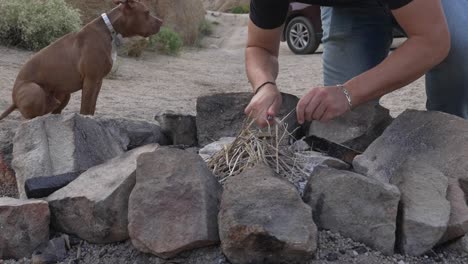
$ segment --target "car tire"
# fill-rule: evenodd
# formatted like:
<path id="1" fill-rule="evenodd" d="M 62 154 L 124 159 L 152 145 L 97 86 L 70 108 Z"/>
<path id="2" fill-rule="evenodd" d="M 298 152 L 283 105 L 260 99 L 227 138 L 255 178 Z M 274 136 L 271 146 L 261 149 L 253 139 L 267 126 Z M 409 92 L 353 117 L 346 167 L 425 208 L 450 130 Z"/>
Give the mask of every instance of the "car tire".
<path id="1" fill-rule="evenodd" d="M 307 18 L 300 16 L 291 19 L 287 25 L 286 30 L 286 37 L 287 43 L 292 52 L 296 54 L 310 54 L 315 52 L 320 44 L 320 40 L 316 37 L 316 32 L 313 26 Z"/>

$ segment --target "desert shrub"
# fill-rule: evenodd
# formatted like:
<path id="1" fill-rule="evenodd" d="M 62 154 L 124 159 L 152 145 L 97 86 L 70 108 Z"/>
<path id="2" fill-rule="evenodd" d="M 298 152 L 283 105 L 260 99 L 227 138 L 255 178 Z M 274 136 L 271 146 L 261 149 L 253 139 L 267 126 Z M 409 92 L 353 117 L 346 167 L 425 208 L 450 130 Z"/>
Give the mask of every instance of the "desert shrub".
<path id="1" fill-rule="evenodd" d="M 64 0 L 13 0 L 0 0 L 0 43 L 7 45 L 11 45 L 32 50 L 38 50 L 48 45 L 60 37 L 70 32 L 79 30 L 81 24 L 79 12 L 66 4 Z"/>
<path id="2" fill-rule="evenodd" d="M 148 49 L 153 50 L 158 50 L 164 54 L 173 55 L 177 55 L 183 47 L 183 41 L 180 35 L 176 32 L 166 27 L 162 27 L 160 31 L 155 35 L 150 38 L 148 46 Z"/>
<path id="3" fill-rule="evenodd" d="M 213 26 L 212 22 L 209 21 L 205 19 L 200 23 L 199 28 L 199 32 L 201 36 L 208 36 L 212 34 L 213 32 Z"/>
<path id="4" fill-rule="evenodd" d="M 231 9 L 230 12 L 236 14 L 246 14 L 250 12 L 250 6 L 248 5 L 238 5 L 240 6 L 236 6 Z"/>

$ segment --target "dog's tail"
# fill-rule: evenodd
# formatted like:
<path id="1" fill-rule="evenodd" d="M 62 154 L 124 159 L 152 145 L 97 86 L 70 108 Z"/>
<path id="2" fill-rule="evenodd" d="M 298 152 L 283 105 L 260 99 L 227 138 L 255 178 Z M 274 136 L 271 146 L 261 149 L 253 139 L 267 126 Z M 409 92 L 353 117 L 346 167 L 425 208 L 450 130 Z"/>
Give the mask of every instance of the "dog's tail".
<path id="1" fill-rule="evenodd" d="M 4 119 L 6 117 L 16 109 L 16 105 L 14 104 L 11 105 L 11 106 L 0 115 L 0 120 Z"/>

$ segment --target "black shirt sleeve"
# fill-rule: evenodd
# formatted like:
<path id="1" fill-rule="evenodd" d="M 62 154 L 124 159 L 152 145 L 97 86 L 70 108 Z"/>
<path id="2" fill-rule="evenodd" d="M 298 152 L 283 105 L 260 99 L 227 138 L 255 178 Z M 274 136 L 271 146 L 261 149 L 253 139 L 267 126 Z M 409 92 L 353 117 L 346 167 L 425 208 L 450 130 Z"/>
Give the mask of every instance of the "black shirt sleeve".
<path id="1" fill-rule="evenodd" d="M 390 9 L 397 9 L 402 7 L 406 5 L 412 1 L 413 0 L 386 0 L 387 3 Z"/>
<path id="2" fill-rule="evenodd" d="M 255 25 L 263 29 L 272 29 L 280 27 L 285 21 L 289 6 L 289 0 L 251 0 L 250 7 L 250 18 Z"/>

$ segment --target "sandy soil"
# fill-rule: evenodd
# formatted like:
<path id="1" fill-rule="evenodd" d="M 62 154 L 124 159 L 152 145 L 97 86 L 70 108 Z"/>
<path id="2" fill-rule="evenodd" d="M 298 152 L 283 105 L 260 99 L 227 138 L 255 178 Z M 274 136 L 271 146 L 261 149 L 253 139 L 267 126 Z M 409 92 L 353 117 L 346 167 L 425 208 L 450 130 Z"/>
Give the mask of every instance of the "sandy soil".
<path id="1" fill-rule="evenodd" d="M 207 48 L 187 48 L 177 57 L 166 56 L 147 51 L 139 59 L 119 57 L 117 74 L 105 79 L 98 101 L 96 114 L 111 117 L 121 117 L 144 120 L 153 120 L 155 115 L 169 110 L 178 113 L 195 114 L 196 97 L 210 94 L 228 92 L 250 91 L 244 68 L 244 53 L 243 48 L 245 44 L 247 15 L 234 15 L 222 13 L 208 13 L 207 19 L 219 22 L 214 27 L 215 31 L 212 36 L 204 39 L 201 44 Z M 299 96 L 303 95 L 309 88 L 322 84 L 321 53 L 304 56 L 294 55 L 288 48 L 286 43 L 282 43 L 280 53 L 280 74 L 278 80 L 279 87 L 282 91 Z M 11 103 L 11 91 L 16 75 L 21 67 L 34 53 L 0 46 L 0 112 Z M 399 91 L 383 97 L 382 104 L 392 110 L 392 115 L 396 115 L 408 108 L 424 109 L 425 98 L 424 87 L 424 81 L 421 79 Z M 72 95 L 72 100 L 63 112 L 79 112 L 80 96 L 79 92 Z M 8 118 L 19 119 L 20 115 L 16 112 Z"/>

